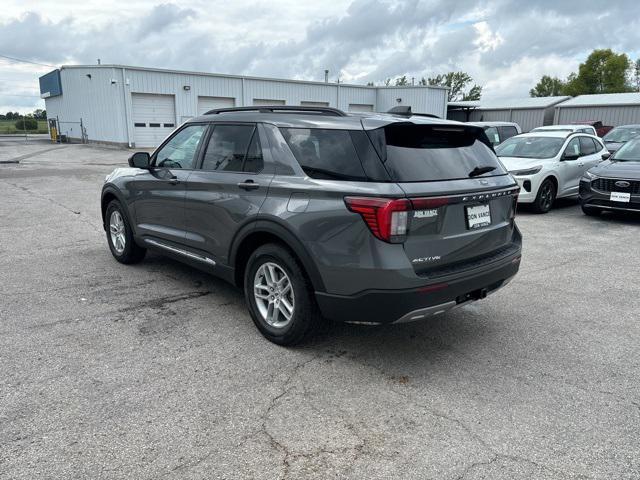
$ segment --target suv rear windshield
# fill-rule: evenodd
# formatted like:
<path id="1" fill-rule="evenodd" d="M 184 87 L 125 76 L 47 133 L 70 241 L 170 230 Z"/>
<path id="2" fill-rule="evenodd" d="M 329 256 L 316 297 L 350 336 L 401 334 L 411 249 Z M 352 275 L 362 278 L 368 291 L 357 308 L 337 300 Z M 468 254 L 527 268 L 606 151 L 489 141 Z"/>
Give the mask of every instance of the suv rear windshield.
<path id="1" fill-rule="evenodd" d="M 436 181 L 469 178 L 474 169 L 482 167 L 494 167 L 482 176 L 504 175 L 506 172 L 492 150 L 478 138 L 478 134 L 484 135 L 481 129 L 432 125 L 392 124 L 385 127 L 367 132 L 393 180 L 400 182 Z"/>
<path id="2" fill-rule="evenodd" d="M 368 180 L 355 148 L 350 131 L 345 130 L 295 128 L 280 128 L 281 132 L 295 157 L 305 173 L 312 178 L 363 181 Z"/>

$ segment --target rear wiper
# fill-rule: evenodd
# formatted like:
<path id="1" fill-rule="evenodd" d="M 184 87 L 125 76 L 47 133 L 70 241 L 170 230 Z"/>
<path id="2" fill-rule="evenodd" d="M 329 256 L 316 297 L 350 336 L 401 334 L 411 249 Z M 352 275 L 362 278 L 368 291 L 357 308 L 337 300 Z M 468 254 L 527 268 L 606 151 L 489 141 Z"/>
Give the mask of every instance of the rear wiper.
<path id="1" fill-rule="evenodd" d="M 494 166 L 483 166 L 479 167 L 477 166 L 468 174 L 469 178 L 474 177 L 493 171 L 497 168 Z"/>

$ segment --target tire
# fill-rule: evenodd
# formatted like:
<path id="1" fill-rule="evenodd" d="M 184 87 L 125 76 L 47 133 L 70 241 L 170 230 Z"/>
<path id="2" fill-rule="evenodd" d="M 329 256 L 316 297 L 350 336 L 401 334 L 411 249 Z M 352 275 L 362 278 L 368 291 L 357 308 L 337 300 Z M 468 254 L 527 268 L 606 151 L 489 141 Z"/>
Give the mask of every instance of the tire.
<path id="1" fill-rule="evenodd" d="M 257 248 L 249 257 L 244 275 L 244 287 L 246 303 L 250 314 L 256 326 L 265 338 L 276 344 L 287 346 L 298 344 L 310 338 L 323 323 L 309 282 L 302 268 L 289 250 L 280 245 L 272 243 Z M 287 281 L 291 288 L 287 289 Z M 274 290 L 270 290 L 270 284 Z"/>
<path id="2" fill-rule="evenodd" d="M 533 208 L 536 213 L 548 213 L 552 206 L 556 198 L 557 193 L 555 183 L 549 177 L 543 181 L 538 190 L 535 201 L 533 203 Z"/>
<path id="3" fill-rule="evenodd" d="M 581 207 L 584 214 L 588 216 L 599 216 L 602 212 L 602 210 L 598 208 L 590 207 L 589 207 L 582 205 Z"/>
<path id="4" fill-rule="evenodd" d="M 133 233 L 126 213 L 119 201 L 113 199 L 107 206 L 105 217 L 105 222 L 107 241 L 111 252 L 114 258 L 119 262 L 125 264 L 132 264 L 140 262 L 145 256 L 147 250 L 137 245 L 133 237 Z"/>

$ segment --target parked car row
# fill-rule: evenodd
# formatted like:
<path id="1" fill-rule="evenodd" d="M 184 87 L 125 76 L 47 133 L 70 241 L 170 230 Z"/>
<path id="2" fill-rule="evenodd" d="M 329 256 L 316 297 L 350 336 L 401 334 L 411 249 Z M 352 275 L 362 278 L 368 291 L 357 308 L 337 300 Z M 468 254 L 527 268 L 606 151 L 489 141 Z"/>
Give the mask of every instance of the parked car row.
<path id="1" fill-rule="evenodd" d="M 530 132 L 513 137 L 495 147 L 496 154 L 518 183 L 522 189 L 518 198 L 518 203 L 531 204 L 535 212 L 547 213 L 557 198 L 577 196 L 586 215 L 596 215 L 605 210 L 628 211 L 640 211 L 640 128 L 636 125 L 616 127 L 602 139 L 582 132 L 582 125 L 573 130 L 553 127 L 541 127 Z"/>

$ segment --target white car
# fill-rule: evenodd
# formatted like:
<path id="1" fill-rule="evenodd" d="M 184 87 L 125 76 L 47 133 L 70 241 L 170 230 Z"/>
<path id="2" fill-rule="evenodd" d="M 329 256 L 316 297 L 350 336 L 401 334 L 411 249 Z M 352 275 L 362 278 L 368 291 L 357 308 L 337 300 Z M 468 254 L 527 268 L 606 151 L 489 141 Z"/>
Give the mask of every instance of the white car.
<path id="1" fill-rule="evenodd" d="M 537 132 L 552 132 L 577 133 L 585 133 L 590 135 L 597 136 L 596 130 L 593 126 L 589 125 L 578 125 L 568 124 L 566 125 L 553 125 L 538 127 L 531 130 L 530 133 Z"/>
<path id="2" fill-rule="evenodd" d="M 523 132 L 517 123 L 512 122 L 496 121 L 483 121 L 481 122 L 468 122 L 472 125 L 478 126 L 484 129 L 486 134 L 493 146 L 495 146 L 501 143 L 507 139 L 519 134 Z"/>
<path id="3" fill-rule="evenodd" d="M 496 153 L 506 168 L 514 177 L 521 188 L 518 198 L 519 203 L 532 204 L 535 211 L 545 213 L 549 211 L 556 198 L 578 196 L 580 179 L 586 171 L 610 156 L 609 152 L 598 137 L 580 133 L 552 132 L 531 132 L 510 138 L 495 148 Z"/>

